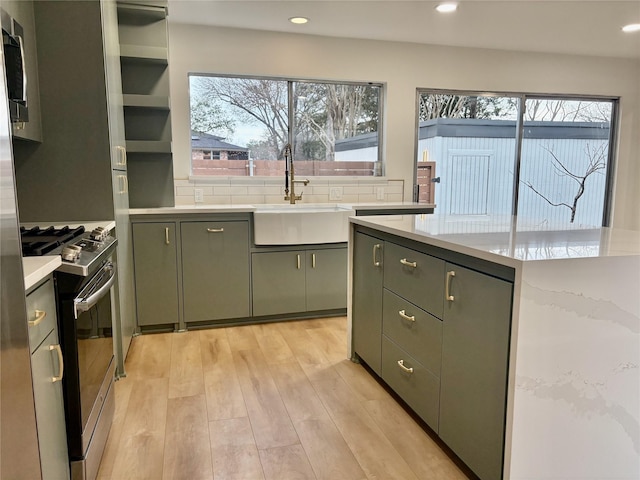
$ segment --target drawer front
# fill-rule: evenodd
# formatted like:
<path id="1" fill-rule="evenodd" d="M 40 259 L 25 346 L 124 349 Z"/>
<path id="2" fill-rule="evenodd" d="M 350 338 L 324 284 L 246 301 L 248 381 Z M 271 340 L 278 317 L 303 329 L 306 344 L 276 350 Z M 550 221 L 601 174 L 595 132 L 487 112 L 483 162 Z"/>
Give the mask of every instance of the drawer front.
<path id="1" fill-rule="evenodd" d="M 436 433 L 438 432 L 439 400 L 440 380 L 392 341 L 383 335 L 382 340 L 382 378 Z M 404 368 L 399 365 L 398 361 L 402 361 Z M 412 372 L 405 371 L 412 368 Z"/>
<path id="2" fill-rule="evenodd" d="M 386 242 L 384 252 L 384 286 L 390 290 L 437 317 L 442 319 L 444 296 L 445 262 L 435 257 L 388 242 Z"/>
<path id="3" fill-rule="evenodd" d="M 436 376 L 440 376 L 442 345 L 442 323 L 439 319 L 419 308 L 388 290 L 384 288 L 383 301 L 383 333 L 429 370 Z"/>
<path id="4" fill-rule="evenodd" d="M 50 278 L 28 294 L 26 298 L 27 314 L 29 336 L 30 348 L 32 354 L 35 350 L 56 326 L 56 307 L 54 293 L 53 280 Z"/>

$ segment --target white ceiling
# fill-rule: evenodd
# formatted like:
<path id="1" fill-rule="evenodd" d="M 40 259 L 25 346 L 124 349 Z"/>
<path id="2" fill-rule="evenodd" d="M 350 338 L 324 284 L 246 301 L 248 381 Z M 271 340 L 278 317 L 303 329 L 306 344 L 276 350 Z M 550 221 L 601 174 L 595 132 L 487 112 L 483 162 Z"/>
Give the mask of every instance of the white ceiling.
<path id="1" fill-rule="evenodd" d="M 229 27 L 341 37 L 523 51 L 621 57 L 640 59 L 640 32 L 626 34 L 621 31 L 623 24 L 640 23 L 640 0 L 533 0 L 459 0 L 458 12 L 446 15 L 437 13 L 433 8 L 440 2 L 393 0 L 380 1 L 358 0 L 169 0 L 169 22 Z M 310 23 L 300 26 L 292 25 L 287 19 L 293 16 L 304 16 L 310 18 Z"/>

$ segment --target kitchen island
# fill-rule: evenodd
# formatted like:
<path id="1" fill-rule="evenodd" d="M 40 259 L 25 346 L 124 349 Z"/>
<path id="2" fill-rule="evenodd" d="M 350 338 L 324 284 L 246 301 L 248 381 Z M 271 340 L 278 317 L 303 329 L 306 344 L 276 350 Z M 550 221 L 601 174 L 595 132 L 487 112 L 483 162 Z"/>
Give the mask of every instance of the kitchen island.
<path id="1" fill-rule="evenodd" d="M 436 215 L 404 215 L 381 217 L 351 217 L 350 246 L 349 326 L 351 355 L 368 363 L 480 478 L 531 479 L 562 478 L 640 479 L 640 232 L 615 229 L 541 225 L 511 218 L 451 217 Z M 362 284 L 369 281 L 367 302 L 360 302 Z M 371 288 L 379 288 L 381 299 L 378 308 Z M 478 457 L 476 451 L 487 447 L 485 454 Z M 422 335 L 417 343 L 412 331 Z M 466 311 L 466 319 L 455 310 Z"/>

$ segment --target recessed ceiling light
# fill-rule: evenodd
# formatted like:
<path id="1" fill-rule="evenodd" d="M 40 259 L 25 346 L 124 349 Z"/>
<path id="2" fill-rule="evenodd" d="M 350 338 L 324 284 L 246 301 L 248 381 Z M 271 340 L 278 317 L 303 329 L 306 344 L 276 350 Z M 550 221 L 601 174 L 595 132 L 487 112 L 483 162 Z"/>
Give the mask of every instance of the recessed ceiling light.
<path id="1" fill-rule="evenodd" d="M 437 6 L 436 5 L 436 10 L 441 13 L 449 13 L 453 12 L 457 10 L 457 3 L 448 2 L 446 3 L 442 3 Z"/>
<path id="2" fill-rule="evenodd" d="M 294 24 L 304 24 L 308 23 L 309 19 L 305 17 L 293 17 L 289 18 L 289 21 Z"/>
<path id="3" fill-rule="evenodd" d="M 635 32 L 640 31 L 640 23 L 635 23 L 637 24 L 630 24 L 623 27 L 622 26 L 622 31 L 625 32 L 629 33 L 630 32 Z"/>

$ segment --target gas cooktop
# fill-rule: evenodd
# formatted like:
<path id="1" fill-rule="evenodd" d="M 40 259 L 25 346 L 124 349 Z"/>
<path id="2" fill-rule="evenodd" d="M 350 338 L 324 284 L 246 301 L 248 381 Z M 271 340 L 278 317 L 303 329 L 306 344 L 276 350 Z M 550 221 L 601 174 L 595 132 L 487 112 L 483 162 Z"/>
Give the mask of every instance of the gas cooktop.
<path id="1" fill-rule="evenodd" d="M 101 263 L 107 259 L 117 244 L 117 240 L 110 235 L 110 231 L 101 227 L 96 228 L 90 232 L 85 231 L 84 226 L 72 227 L 65 226 L 61 228 L 50 227 L 44 228 L 37 227 L 29 228 L 21 227 L 21 235 L 23 256 L 61 255 L 63 263 L 58 269 L 63 272 L 86 276 L 96 263 Z"/>

